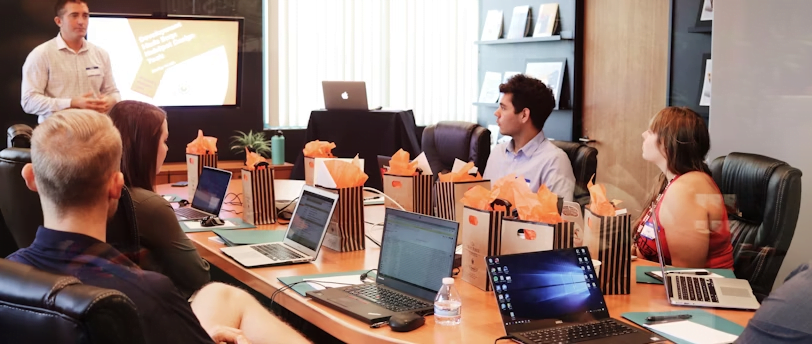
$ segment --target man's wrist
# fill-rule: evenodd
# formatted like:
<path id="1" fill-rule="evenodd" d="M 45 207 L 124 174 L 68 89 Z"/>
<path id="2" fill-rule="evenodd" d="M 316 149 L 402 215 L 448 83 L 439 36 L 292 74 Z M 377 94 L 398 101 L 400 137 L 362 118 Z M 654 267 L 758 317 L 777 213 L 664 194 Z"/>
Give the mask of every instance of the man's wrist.
<path id="1" fill-rule="evenodd" d="M 57 105 L 60 111 L 61 110 L 67 109 L 69 108 L 73 108 L 77 106 L 73 98 L 61 98 L 57 99 Z"/>

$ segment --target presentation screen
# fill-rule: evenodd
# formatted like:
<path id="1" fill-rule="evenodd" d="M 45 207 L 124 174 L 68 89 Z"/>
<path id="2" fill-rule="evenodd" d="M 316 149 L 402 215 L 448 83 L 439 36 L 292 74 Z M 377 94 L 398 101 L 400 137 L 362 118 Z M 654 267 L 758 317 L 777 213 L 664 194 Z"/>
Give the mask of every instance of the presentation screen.
<path id="1" fill-rule="evenodd" d="M 242 18 L 182 17 L 158 18 L 101 14 L 92 14 L 88 24 L 87 40 L 107 51 L 110 57 L 114 79 L 123 100 L 137 100 L 160 106 L 240 106 L 240 46 L 242 35 Z"/>

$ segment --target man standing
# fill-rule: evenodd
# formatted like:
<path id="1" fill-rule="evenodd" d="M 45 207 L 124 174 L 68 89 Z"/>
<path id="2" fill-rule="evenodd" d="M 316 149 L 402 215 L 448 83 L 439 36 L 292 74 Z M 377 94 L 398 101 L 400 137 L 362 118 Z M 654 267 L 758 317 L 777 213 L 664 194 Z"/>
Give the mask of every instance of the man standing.
<path id="1" fill-rule="evenodd" d="M 85 40 L 89 15 L 88 5 L 82 0 L 58 0 L 55 6 L 55 22 L 60 29 L 59 34 L 54 38 L 38 46 L 28 55 L 22 70 L 21 105 L 26 113 L 37 115 L 39 124 L 54 112 L 69 108 L 89 109 L 105 113 L 121 98 L 114 81 L 109 56 L 107 52 Z"/>
<path id="2" fill-rule="evenodd" d="M 542 184 L 547 186 L 550 190 L 567 201 L 572 201 L 575 187 L 575 178 L 570 161 L 565 152 L 546 139 L 542 129 L 554 107 L 555 99 L 552 92 L 543 82 L 528 76 L 520 74 L 511 78 L 505 83 L 500 85 L 500 90 L 503 94 L 495 114 L 501 135 L 512 136 L 510 141 L 496 146 L 489 157 L 483 177 L 494 181 L 510 174 L 524 177 L 534 193 Z"/>

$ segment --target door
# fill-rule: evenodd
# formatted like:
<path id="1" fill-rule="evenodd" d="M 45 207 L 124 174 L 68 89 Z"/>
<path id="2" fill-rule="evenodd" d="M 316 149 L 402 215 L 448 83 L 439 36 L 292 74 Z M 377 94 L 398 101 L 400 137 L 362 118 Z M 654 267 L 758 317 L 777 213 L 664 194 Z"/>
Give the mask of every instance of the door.
<path id="1" fill-rule="evenodd" d="M 641 133 L 647 129 L 650 119 L 665 106 L 666 95 L 669 24 L 669 0 L 587 0 L 585 4 L 583 94 L 583 136 L 593 140 L 590 145 L 598 149 L 597 182 L 605 185 L 609 199 L 620 199 L 634 217 L 639 214 L 659 171 L 657 167 L 643 160 L 641 147 L 642 141 Z"/>

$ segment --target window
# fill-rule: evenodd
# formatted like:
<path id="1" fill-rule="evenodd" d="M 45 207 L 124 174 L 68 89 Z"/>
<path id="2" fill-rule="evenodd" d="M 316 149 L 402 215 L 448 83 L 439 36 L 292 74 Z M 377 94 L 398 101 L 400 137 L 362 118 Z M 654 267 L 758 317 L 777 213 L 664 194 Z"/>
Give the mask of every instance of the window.
<path id="1" fill-rule="evenodd" d="M 265 27 L 266 35 L 266 88 L 269 93 L 266 98 L 265 125 L 271 127 L 306 127 L 311 110 L 324 108 L 321 80 L 366 81 L 369 107 L 414 109 L 417 124 L 430 124 L 442 120 L 476 121 L 476 109 L 472 104 L 477 94 L 477 51 L 474 43 L 478 33 L 478 0 L 446 0 L 440 1 L 418 0 L 280 0 L 267 2 Z"/>

